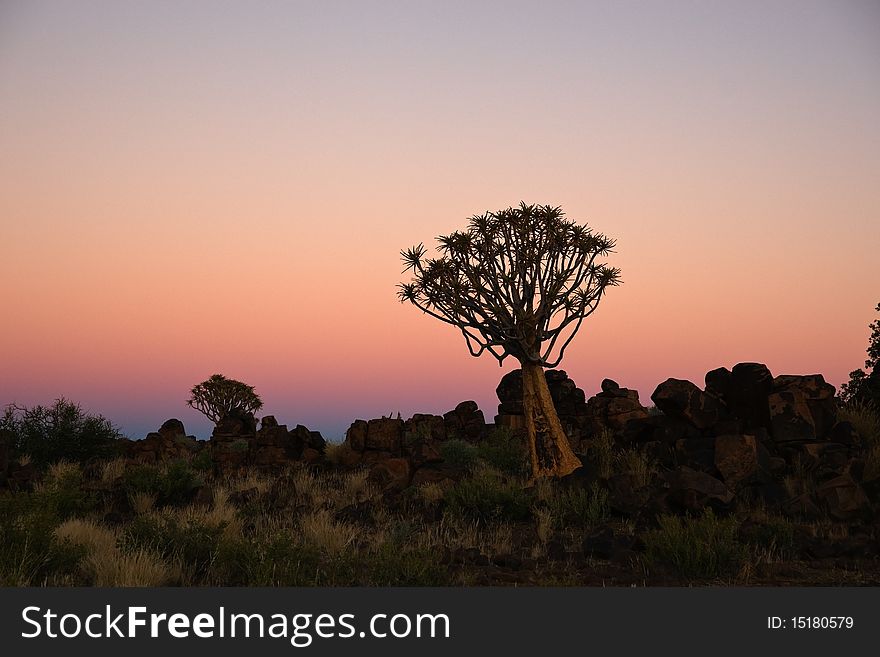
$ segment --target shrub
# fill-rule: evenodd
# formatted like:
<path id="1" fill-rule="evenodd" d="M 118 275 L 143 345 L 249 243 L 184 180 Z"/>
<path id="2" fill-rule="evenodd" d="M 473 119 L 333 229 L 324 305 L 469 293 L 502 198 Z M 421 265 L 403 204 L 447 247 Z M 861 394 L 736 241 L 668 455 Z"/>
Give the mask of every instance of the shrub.
<path id="1" fill-rule="evenodd" d="M 614 456 L 613 450 L 614 444 L 614 439 L 611 430 L 604 429 L 590 441 L 588 448 L 589 456 L 596 466 L 600 477 L 604 479 L 610 478 L 613 474 Z"/>
<path id="2" fill-rule="evenodd" d="M 477 458 L 477 450 L 475 446 L 468 442 L 460 439 L 451 439 L 445 441 L 440 445 L 439 452 L 444 461 L 450 465 L 466 469 L 470 469 L 476 464 Z"/>
<path id="3" fill-rule="evenodd" d="M 469 476 L 456 483 L 446 496 L 447 512 L 458 515 L 471 517 L 483 521 L 489 521 L 494 519 L 523 520 L 529 517 L 530 511 L 529 505 L 530 499 L 529 493 L 523 489 L 522 481 L 506 477 L 497 470 L 485 465 L 480 465 Z"/>
<path id="4" fill-rule="evenodd" d="M 528 450 L 522 435 L 514 432 L 505 427 L 500 427 L 490 432 L 486 439 L 476 444 L 476 456 L 503 473 L 515 476 L 526 476 L 530 468 Z"/>
<path id="5" fill-rule="evenodd" d="M 714 578 L 733 575 L 737 573 L 744 562 L 747 554 L 745 547 L 737 541 L 737 520 L 732 517 L 723 519 L 716 517 L 710 508 L 702 516 L 685 518 L 669 515 L 659 516 L 659 529 L 647 533 L 644 538 L 646 549 L 646 563 L 650 566 L 664 565 L 685 579 L 703 578 Z"/>
<path id="6" fill-rule="evenodd" d="M 638 488 L 650 485 L 657 470 L 656 465 L 645 453 L 636 448 L 630 448 L 619 453 L 614 458 L 615 469 L 630 476 L 633 486 Z"/>
<path id="7" fill-rule="evenodd" d="M 90 414 L 73 402 L 60 398 L 48 407 L 39 405 L 30 408 L 8 405 L 0 419 L 0 431 L 11 437 L 13 449 L 16 454 L 27 454 L 37 466 L 42 468 L 55 461 L 66 460 L 82 463 L 95 458 L 105 459 L 114 455 L 118 447 L 119 431 L 111 422 L 102 416 Z"/>
<path id="8" fill-rule="evenodd" d="M 599 523 L 609 518 L 610 510 L 608 499 L 608 491 L 594 481 L 589 489 L 569 487 L 556 491 L 550 500 L 556 517 L 568 524 L 591 526 Z"/>
<path id="9" fill-rule="evenodd" d="M 868 402 L 858 400 L 854 400 L 840 407 L 838 415 L 839 420 L 850 422 L 865 444 L 869 446 L 880 445 L 880 409 Z"/>
<path id="10" fill-rule="evenodd" d="M 789 555 L 796 549 L 796 534 L 795 527 L 792 521 L 786 518 L 771 516 L 763 518 L 758 522 L 743 529 L 741 533 L 743 540 L 758 547 L 774 549 L 779 553 L 785 555 Z"/>
<path id="11" fill-rule="evenodd" d="M 161 469 L 157 467 L 148 465 L 137 465 L 128 469 L 123 476 L 123 485 L 131 500 L 138 494 L 155 495 L 157 506 L 180 506 L 189 502 L 192 498 L 195 489 L 201 485 L 201 481 L 184 461 L 175 461 Z"/>
<path id="12" fill-rule="evenodd" d="M 0 586 L 18 586 L 78 584 L 79 561 L 85 556 L 86 548 L 55 540 L 54 530 L 59 521 L 56 505 L 45 496 L 34 493 L 21 493 L 10 495 L 0 495 Z"/>

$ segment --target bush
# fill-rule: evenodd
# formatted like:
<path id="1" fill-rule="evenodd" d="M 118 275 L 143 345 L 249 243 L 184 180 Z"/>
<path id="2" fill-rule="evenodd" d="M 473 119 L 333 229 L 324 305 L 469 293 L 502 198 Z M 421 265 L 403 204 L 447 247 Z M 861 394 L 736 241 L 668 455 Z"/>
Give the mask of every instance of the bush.
<path id="1" fill-rule="evenodd" d="M 569 524 L 591 526 L 599 523 L 607 519 L 610 513 L 608 499 L 609 495 L 607 490 L 593 482 L 589 489 L 568 487 L 556 492 L 550 500 L 553 516 Z"/>
<path id="2" fill-rule="evenodd" d="M 722 519 L 717 517 L 709 508 L 701 517 L 684 518 L 668 515 L 659 516 L 659 529 L 645 534 L 646 561 L 649 566 L 663 565 L 670 568 L 677 574 L 685 579 L 722 577 L 736 574 L 744 562 L 747 554 L 745 547 L 737 541 L 737 521 L 733 517 Z"/>
<path id="3" fill-rule="evenodd" d="M 470 469 L 476 464 L 477 458 L 477 449 L 469 442 L 459 439 L 450 439 L 441 444 L 439 450 L 440 454 L 444 461 L 450 465 L 466 469 Z"/>
<path id="4" fill-rule="evenodd" d="M 0 586 L 68 585 L 81 583 L 77 578 L 79 571 L 78 564 L 85 555 L 85 548 L 56 540 L 54 533 L 55 528 L 63 519 L 59 514 L 59 508 L 64 506 L 64 513 L 68 513 L 69 507 L 82 508 L 77 504 L 59 503 L 58 491 L 46 491 L 37 493 L 0 494 Z"/>
<path id="5" fill-rule="evenodd" d="M 199 477 L 182 461 L 174 461 L 163 469 L 148 465 L 137 465 L 128 469 L 123 476 L 123 485 L 130 498 L 140 493 L 155 495 L 157 506 L 180 506 L 190 502 L 195 491 L 202 483 Z"/>
<path id="6" fill-rule="evenodd" d="M 476 456 L 503 473 L 515 476 L 526 476 L 530 468 L 527 447 L 522 435 L 502 427 L 492 431 L 485 440 L 479 442 L 476 446 Z"/>
<path id="7" fill-rule="evenodd" d="M 501 519 L 517 521 L 527 519 L 530 514 L 529 504 L 530 500 L 529 493 L 523 489 L 522 481 L 505 477 L 501 472 L 488 466 L 483 465 L 477 467 L 470 475 L 457 483 L 446 496 L 447 512 L 457 515 L 466 516 L 483 521 Z"/>
<path id="8" fill-rule="evenodd" d="M 741 534 L 744 541 L 761 548 L 774 549 L 782 555 L 791 555 L 796 548 L 796 533 L 794 524 L 791 520 L 780 517 L 766 517 L 759 522 L 742 529 Z"/>
<path id="9" fill-rule="evenodd" d="M 850 422 L 865 444 L 869 446 L 880 445 L 880 410 L 871 403 L 862 401 L 854 400 L 840 407 L 838 415 L 838 420 Z"/>
<path id="10" fill-rule="evenodd" d="M 0 431 L 10 436 L 14 453 L 18 455 L 28 455 L 34 464 L 41 468 L 58 461 L 65 460 L 83 463 L 92 459 L 107 459 L 114 455 L 118 448 L 119 430 L 108 420 L 102 416 L 88 413 L 77 404 L 62 398 L 47 407 L 39 405 L 31 408 L 8 405 L 0 419 Z"/>

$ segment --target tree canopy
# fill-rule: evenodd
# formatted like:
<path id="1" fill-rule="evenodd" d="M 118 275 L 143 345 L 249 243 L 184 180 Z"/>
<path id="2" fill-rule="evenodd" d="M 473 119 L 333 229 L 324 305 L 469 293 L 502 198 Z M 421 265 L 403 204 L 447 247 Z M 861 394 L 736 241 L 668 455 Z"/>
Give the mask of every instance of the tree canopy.
<path id="1" fill-rule="evenodd" d="M 466 229 L 437 237 L 440 257 L 430 258 L 423 243 L 401 252 L 406 271 L 413 271 L 413 280 L 399 285 L 399 300 L 411 303 L 429 315 L 459 328 L 473 357 L 489 352 L 502 364 L 507 356 L 546 367 L 555 367 L 562 360 L 565 350 L 587 316 L 594 312 L 606 289 L 620 283 L 620 271 L 597 260 L 612 251 L 615 241 L 567 218 L 561 208 L 548 205 L 521 205 L 473 216 Z"/>
<path id="2" fill-rule="evenodd" d="M 192 388 L 190 397 L 187 401 L 187 405 L 202 413 L 216 424 L 232 411 L 239 411 L 247 413 L 253 413 L 263 407 L 261 398 L 255 392 L 253 387 L 239 381 L 227 378 L 220 374 L 214 374 L 208 379 Z"/>

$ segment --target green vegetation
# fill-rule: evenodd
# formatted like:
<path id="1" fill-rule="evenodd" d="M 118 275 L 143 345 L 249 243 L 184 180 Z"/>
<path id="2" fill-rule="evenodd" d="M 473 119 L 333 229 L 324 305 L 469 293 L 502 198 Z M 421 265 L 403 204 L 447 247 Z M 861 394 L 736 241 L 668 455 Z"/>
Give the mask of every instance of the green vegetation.
<path id="1" fill-rule="evenodd" d="M 35 465 L 41 468 L 62 460 L 84 463 L 92 459 L 109 457 L 115 453 L 120 435 L 119 431 L 107 418 L 84 411 L 80 405 L 61 398 L 49 406 L 22 407 L 14 405 L 7 406 L 0 420 L 0 436 L 5 435 L 12 445 L 13 453 L 17 455 L 27 455 Z"/>
<path id="2" fill-rule="evenodd" d="M 747 559 L 747 548 L 737 540 L 737 520 L 733 517 L 719 518 L 708 508 L 702 516 L 694 518 L 663 515 L 658 518 L 659 528 L 645 535 L 647 565 L 652 568 L 661 567 L 669 568 L 678 576 L 688 579 L 710 579 L 735 576 Z"/>

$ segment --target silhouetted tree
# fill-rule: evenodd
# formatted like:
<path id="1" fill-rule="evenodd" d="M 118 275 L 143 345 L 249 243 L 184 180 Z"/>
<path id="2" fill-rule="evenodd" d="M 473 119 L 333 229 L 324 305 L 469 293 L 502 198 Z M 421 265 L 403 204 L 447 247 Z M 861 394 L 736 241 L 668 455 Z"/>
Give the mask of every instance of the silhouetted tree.
<path id="1" fill-rule="evenodd" d="M 215 374 L 205 381 L 193 387 L 187 405 L 202 413 L 216 424 L 228 414 L 234 411 L 240 411 L 246 413 L 254 413 L 262 407 L 262 402 L 259 396 L 254 391 L 253 387 L 232 379 L 227 378 L 220 374 Z"/>
<path id="2" fill-rule="evenodd" d="M 878 364 L 880 360 L 880 318 L 868 325 L 871 333 L 867 350 L 868 358 L 865 362 L 865 370 L 858 369 L 850 373 L 850 381 L 841 386 L 840 397 L 845 402 L 871 403 L 880 409 L 880 368 Z M 875 310 L 880 313 L 880 303 Z"/>
<path id="3" fill-rule="evenodd" d="M 521 364 L 523 376 L 523 398 L 533 477 L 564 476 L 582 465 L 571 450 L 551 398 L 542 368 L 557 366 L 584 319 L 594 312 L 607 287 L 619 284 L 619 270 L 596 261 L 611 252 L 615 241 L 565 218 L 560 207 L 521 204 L 515 207 L 471 217 L 467 229 L 438 237 L 440 258 L 427 258 L 423 243 L 401 252 L 406 271 L 413 270 L 413 280 L 399 285 L 400 301 L 409 302 L 436 319 L 459 328 L 473 357 L 488 352 L 501 362 L 511 355 Z"/>
<path id="4" fill-rule="evenodd" d="M 30 456 L 33 462 L 40 467 L 62 460 L 76 461 L 83 463 L 94 458 L 106 458 L 115 454 L 119 445 L 118 440 L 121 436 L 119 430 L 105 417 L 87 412 L 79 405 L 61 397 L 48 407 L 40 405 L 28 407 L 9 404 L 0 418 L 0 441 L 7 440 L 16 454 Z"/>

